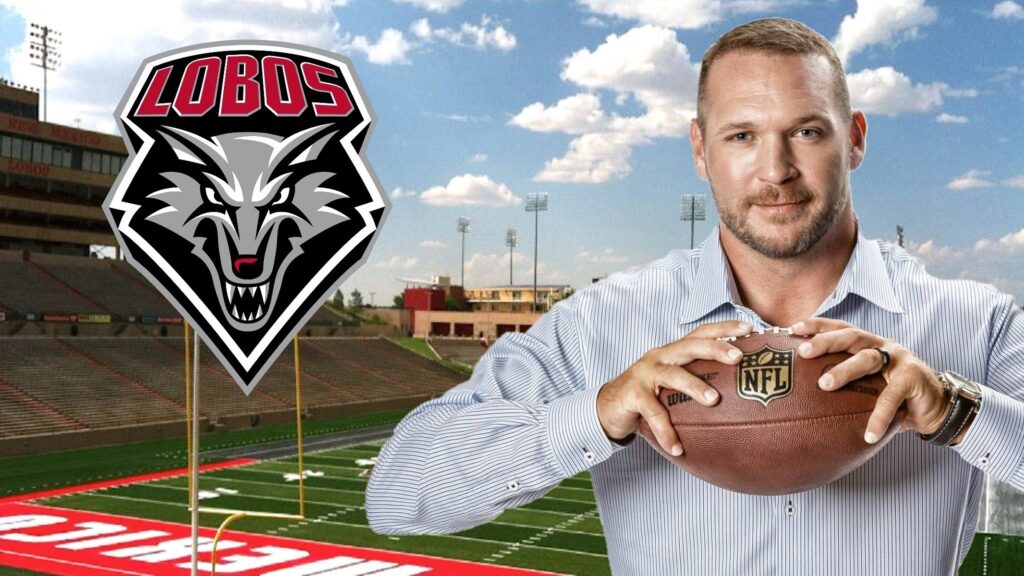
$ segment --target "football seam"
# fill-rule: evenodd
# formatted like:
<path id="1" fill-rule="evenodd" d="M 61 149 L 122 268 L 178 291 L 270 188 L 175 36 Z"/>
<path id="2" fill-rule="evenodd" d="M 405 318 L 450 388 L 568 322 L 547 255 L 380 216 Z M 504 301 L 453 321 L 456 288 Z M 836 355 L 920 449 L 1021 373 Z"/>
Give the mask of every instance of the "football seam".
<path id="1" fill-rule="evenodd" d="M 784 420 L 747 422 L 727 423 L 688 423 L 672 424 L 676 428 L 713 428 L 736 427 L 755 427 L 772 426 L 793 423 L 806 422 L 836 418 L 846 418 L 865 414 L 869 414 L 874 410 L 865 410 L 863 411 L 819 416 L 807 418 L 800 418 Z"/>

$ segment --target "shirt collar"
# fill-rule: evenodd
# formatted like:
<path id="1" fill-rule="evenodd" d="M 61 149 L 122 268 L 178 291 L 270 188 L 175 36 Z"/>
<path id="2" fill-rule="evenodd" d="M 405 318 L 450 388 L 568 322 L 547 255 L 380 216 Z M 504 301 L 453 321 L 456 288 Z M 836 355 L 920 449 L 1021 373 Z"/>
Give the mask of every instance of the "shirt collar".
<path id="1" fill-rule="evenodd" d="M 696 250 L 698 262 L 695 268 L 691 268 L 690 294 L 679 317 L 680 323 L 693 323 L 725 304 L 738 304 L 740 300 L 732 273 L 721 246 L 719 226 L 716 226 L 705 240 Z M 900 314 L 904 313 L 887 270 L 877 242 L 865 239 L 860 233 L 858 225 L 857 243 L 832 296 L 823 303 L 819 313 L 843 301 L 849 294 L 853 293 L 890 312 Z"/>

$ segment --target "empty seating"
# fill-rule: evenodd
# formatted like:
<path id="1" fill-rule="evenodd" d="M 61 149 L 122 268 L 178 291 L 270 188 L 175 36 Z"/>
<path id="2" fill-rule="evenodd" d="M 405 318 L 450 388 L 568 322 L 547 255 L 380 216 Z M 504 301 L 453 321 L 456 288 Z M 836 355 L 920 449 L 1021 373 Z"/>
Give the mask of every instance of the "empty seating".
<path id="1" fill-rule="evenodd" d="M 182 339 L 126 336 L 65 338 L 43 337 L 0 337 L 0 437 L 127 426 L 185 419 L 186 409 L 184 385 L 184 343 Z M 465 378 L 386 340 L 365 338 L 308 338 L 300 340 L 300 362 L 304 408 L 313 408 L 440 394 Z M 227 417 L 294 409 L 294 356 L 291 347 L 283 353 L 247 398 L 208 347 L 200 352 L 200 413 L 214 421 Z"/>

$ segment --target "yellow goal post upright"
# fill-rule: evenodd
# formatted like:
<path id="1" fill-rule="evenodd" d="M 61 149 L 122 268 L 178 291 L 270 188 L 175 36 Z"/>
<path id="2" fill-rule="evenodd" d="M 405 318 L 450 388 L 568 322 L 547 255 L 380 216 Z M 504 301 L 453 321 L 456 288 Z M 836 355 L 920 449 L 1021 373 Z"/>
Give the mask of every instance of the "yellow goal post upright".
<path id="1" fill-rule="evenodd" d="M 301 388 L 300 348 L 298 334 L 293 338 L 296 406 L 296 423 L 298 466 L 299 514 L 289 514 L 207 507 L 199 507 L 199 387 L 200 365 L 199 358 L 201 341 L 197 332 L 192 335 L 189 324 L 184 321 L 185 359 L 185 392 L 187 440 L 187 463 L 189 494 L 189 510 L 191 514 L 191 576 L 198 576 L 199 517 L 200 513 L 226 515 L 219 527 L 212 544 L 210 576 L 216 575 L 216 556 L 217 544 L 228 525 L 241 518 L 252 517 L 302 521 L 306 519 L 305 506 Z"/>

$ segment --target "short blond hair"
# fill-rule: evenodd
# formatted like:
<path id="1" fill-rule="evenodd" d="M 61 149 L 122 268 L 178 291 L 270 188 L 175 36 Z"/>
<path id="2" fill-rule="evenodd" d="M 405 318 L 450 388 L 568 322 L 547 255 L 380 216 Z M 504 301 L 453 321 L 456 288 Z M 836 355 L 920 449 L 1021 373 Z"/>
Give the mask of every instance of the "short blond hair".
<path id="1" fill-rule="evenodd" d="M 764 52 L 783 54 L 812 54 L 825 56 L 831 66 L 834 89 L 833 93 L 839 109 L 848 120 L 851 116 L 849 93 L 843 66 L 830 42 L 820 34 L 800 22 L 781 18 L 769 18 L 752 21 L 734 28 L 723 35 L 706 51 L 702 59 L 698 85 L 697 120 L 699 128 L 704 131 L 707 110 L 706 95 L 708 74 L 714 61 L 727 53 L 737 51 Z"/>

